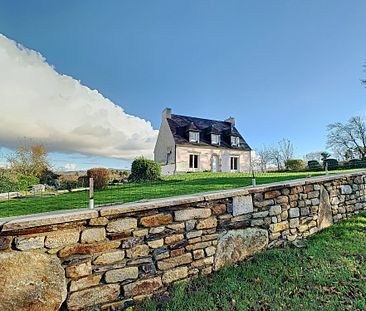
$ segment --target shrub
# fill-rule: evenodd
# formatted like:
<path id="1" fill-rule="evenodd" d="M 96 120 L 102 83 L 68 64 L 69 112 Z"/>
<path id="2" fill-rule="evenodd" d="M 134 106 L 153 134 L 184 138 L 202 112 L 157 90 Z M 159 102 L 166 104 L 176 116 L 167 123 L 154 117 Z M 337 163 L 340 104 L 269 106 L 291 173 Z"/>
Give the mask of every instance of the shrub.
<path id="1" fill-rule="evenodd" d="M 61 175 L 58 179 L 60 186 L 61 189 L 65 189 L 69 191 L 70 191 L 73 189 L 78 187 L 79 185 L 77 178 L 77 176 L 73 174 L 74 175 L 70 175 L 66 174 L 65 175 Z"/>
<path id="2" fill-rule="evenodd" d="M 40 179 L 34 176 L 18 175 L 17 178 L 18 190 L 21 191 L 25 191 L 29 189 L 32 185 L 35 185 L 40 183 Z"/>
<path id="3" fill-rule="evenodd" d="M 327 162 L 328 164 L 328 170 L 335 170 L 339 168 L 338 160 L 334 159 L 329 158 L 331 159 L 327 159 L 323 161 L 324 168 L 325 170 L 326 164 Z"/>
<path id="4" fill-rule="evenodd" d="M 291 159 L 286 161 L 285 165 L 289 170 L 296 171 L 304 170 L 306 167 L 305 162 L 303 160 L 299 159 Z"/>
<path id="5" fill-rule="evenodd" d="M 320 164 L 317 160 L 311 160 L 310 162 L 309 160 L 307 165 L 309 170 L 315 171 L 322 170 L 322 168 Z"/>
<path id="6" fill-rule="evenodd" d="M 99 190 L 105 188 L 108 182 L 109 178 L 109 170 L 105 168 L 92 168 L 87 171 L 87 177 L 89 178 L 93 178 L 94 180 L 94 189 Z"/>
<path id="7" fill-rule="evenodd" d="M 160 179 L 161 175 L 161 169 L 160 164 L 151 160 L 146 159 L 142 157 L 139 157 L 133 161 L 131 168 L 131 173 L 128 179 L 133 182 L 155 181 Z"/>

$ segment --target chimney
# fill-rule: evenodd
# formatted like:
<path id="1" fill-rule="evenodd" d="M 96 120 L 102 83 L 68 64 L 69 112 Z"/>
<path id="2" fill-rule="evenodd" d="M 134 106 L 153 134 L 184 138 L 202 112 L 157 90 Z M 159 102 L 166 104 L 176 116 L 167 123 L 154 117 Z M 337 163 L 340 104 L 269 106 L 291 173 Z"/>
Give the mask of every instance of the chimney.
<path id="1" fill-rule="evenodd" d="M 172 109 L 170 108 L 165 108 L 162 113 L 162 118 L 165 119 L 171 119 L 171 117 Z"/>
<path id="2" fill-rule="evenodd" d="M 235 126 L 235 118 L 234 117 L 230 117 L 228 118 L 224 121 L 232 124 L 232 126 Z"/>

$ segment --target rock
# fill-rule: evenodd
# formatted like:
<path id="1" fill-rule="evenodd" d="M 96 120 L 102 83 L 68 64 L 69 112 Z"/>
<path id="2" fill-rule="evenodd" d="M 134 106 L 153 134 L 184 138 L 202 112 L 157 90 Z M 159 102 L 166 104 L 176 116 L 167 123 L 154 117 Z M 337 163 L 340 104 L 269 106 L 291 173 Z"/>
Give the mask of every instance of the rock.
<path id="1" fill-rule="evenodd" d="M 318 216 L 319 215 L 318 221 L 319 225 L 319 229 L 324 229 L 332 225 L 333 223 L 332 208 L 330 202 L 329 195 L 326 189 L 322 186 L 321 185 L 320 194 L 320 200 Z"/>
<path id="2" fill-rule="evenodd" d="M 283 221 L 278 223 L 272 224 L 271 224 L 269 229 L 270 229 L 271 232 L 277 232 L 285 230 L 289 228 L 289 225 L 287 221 Z"/>
<path id="3" fill-rule="evenodd" d="M 288 211 L 290 219 L 291 218 L 295 218 L 300 216 L 300 212 L 299 208 L 290 208 Z"/>
<path id="4" fill-rule="evenodd" d="M 215 228 L 217 225 L 217 221 L 216 217 L 211 217 L 206 219 L 200 220 L 199 220 L 196 226 L 197 229 L 199 230 L 204 229 Z"/>
<path id="5" fill-rule="evenodd" d="M 107 226 L 107 231 L 109 232 L 116 233 L 128 231 L 132 231 L 133 229 L 137 228 L 137 219 L 133 218 L 123 218 L 121 219 L 115 220 L 110 222 Z"/>
<path id="6" fill-rule="evenodd" d="M 352 187 L 349 185 L 341 185 L 340 188 L 341 194 L 345 195 L 348 194 L 352 194 L 353 190 L 352 192 Z"/>
<path id="7" fill-rule="evenodd" d="M 0 254 L 0 277 L 1 289 L 0 310 L 44 311 L 55 310 L 59 310 L 63 302 L 66 298 L 67 292 L 65 273 L 60 261 L 57 257 L 36 252 L 4 252 Z"/>
<path id="8" fill-rule="evenodd" d="M 202 236 L 202 232 L 203 234 L 202 230 L 197 230 L 199 231 L 193 231 L 186 233 L 187 240 L 188 239 L 189 239 L 197 237 Z"/>
<path id="9" fill-rule="evenodd" d="M 215 270 L 218 270 L 224 266 L 232 264 L 241 261 L 245 258 L 254 254 L 267 247 L 269 239 L 268 236 L 268 231 L 264 229 L 252 228 L 245 228 L 247 229 L 231 230 L 223 234 L 219 240 L 217 247 L 214 265 Z"/>
<path id="10" fill-rule="evenodd" d="M 57 233 L 53 233 L 47 236 L 45 242 L 45 247 L 48 248 L 60 248 L 65 246 L 68 245 L 76 243 L 79 241 L 79 231 L 58 231 Z"/>
<path id="11" fill-rule="evenodd" d="M 192 254 L 190 253 L 186 253 L 184 254 L 179 256 L 168 258 L 160 261 L 159 260 L 157 264 L 159 269 L 162 270 L 168 270 L 181 265 L 187 264 L 192 262 Z"/>
<path id="12" fill-rule="evenodd" d="M 171 214 L 155 214 L 157 215 L 148 216 L 141 218 L 140 222 L 142 226 L 147 227 L 155 227 L 157 226 L 169 224 L 173 222 L 173 218 Z"/>
<path id="13" fill-rule="evenodd" d="M 44 236 L 40 236 L 38 237 L 25 238 L 21 237 L 15 238 L 15 245 L 16 249 L 24 251 L 25 250 L 29 250 L 43 248 L 44 246 L 45 237 Z"/>
<path id="14" fill-rule="evenodd" d="M 212 256 L 213 257 L 208 257 L 195 261 L 192 262 L 191 266 L 195 268 L 203 267 L 208 265 L 212 265 L 214 262 L 214 257 Z"/>
<path id="15" fill-rule="evenodd" d="M 88 228 L 82 231 L 81 234 L 81 243 L 87 243 L 89 244 L 102 241 L 105 240 L 106 236 L 106 232 L 104 227 L 98 227 L 94 228 Z"/>
<path id="16" fill-rule="evenodd" d="M 281 192 L 276 190 L 272 191 L 266 192 L 264 194 L 264 199 L 272 199 L 277 197 L 281 195 Z"/>
<path id="17" fill-rule="evenodd" d="M 78 278 L 89 275 L 92 273 L 92 268 L 91 263 L 90 261 L 86 261 L 84 262 L 78 262 L 74 264 L 70 265 L 66 267 L 66 276 L 70 278 Z"/>
<path id="18" fill-rule="evenodd" d="M 128 258 L 132 258 L 143 257 L 148 256 L 150 250 L 148 245 L 138 245 L 130 249 L 127 249 L 126 251 L 126 255 Z"/>
<path id="19" fill-rule="evenodd" d="M 160 277 L 154 277 L 156 278 L 145 279 L 137 281 L 133 283 L 128 284 L 123 287 L 124 291 L 126 297 L 131 297 L 150 294 L 162 287 L 163 285 Z"/>
<path id="20" fill-rule="evenodd" d="M 188 275 L 188 267 L 184 266 L 185 267 L 179 267 L 165 272 L 162 277 L 162 282 L 165 284 L 169 284 L 175 281 L 186 278 Z"/>
<path id="21" fill-rule="evenodd" d="M 204 258 L 205 256 L 205 254 L 203 249 L 197 249 L 199 250 L 194 250 L 193 253 L 193 257 L 195 260 Z"/>
<path id="22" fill-rule="evenodd" d="M 11 240 L 9 237 L 1 236 L 0 237 L 0 251 L 5 250 L 10 248 Z"/>
<path id="23" fill-rule="evenodd" d="M 117 269 L 113 270 L 110 270 L 105 273 L 105 282 L 108 283 L 113 283 L 122 282 L 126 280 L 133 280 L 138 278 L 138 267 L 128 267 L 126 268 Z"/>
<path id="24" fill-rule="evenodd" d="M 120 292 L 120 284 L 108 284 L 103 286 L 94 287 L 71 293 L 67 301 L 67 306 L 69 311 L 79 310 L 84 308 L 93 306 L 104 303 L 113 301 L 118 299 Z"/>
<path id="25" fill-rule="evenodd" d="M 159 239 L 159 240 L 148 241 L 147 243 L 149 247 L 150 247 L 155 249 L 163 246 L 164 245 L 164 241 L 163 239 Z"/>
<path id="26" fill-rule="evenodd" d="M 94 218 L 90 219 L 89 224 L 91 226 L 103 226 L 107 225 L 109 221 L 108 218 L 104 217 L 97 217 L 99 218 Z"/>
<path id="27" fill-rule="evenodd" d="M 225 213 L 226 211 L 226 204 L 217 204 L 212 207 L 212 209 L 214 214 L 216 215 L 220 215 Z"/>
<path id="28" fill-rule="evenodd" d="M 214 255 L 216 251 L 216 247 L 212 246 L 208 247 L 205 249 L 205 251 L 207 256 L 212 256 Z"/>
<path id="29" fill-rule="evenodd" d="M 172 244 L 177 243 L 177 242 L 182 240 L 184 239 L 184 235 L 182 234 L 176 234 L 168 236 L 165 239 L 165 244 L 169 245 Z"/>
<path id="30" fill-rule="evenodd" d="M 98 285 L 101 279 L 102 275 L 100 274 L 98 275 L 92 275 L 76 280 L 72 280 L 70 283 L 70 292 L 78 291 L 87 288 L 92 287 Z"/>
<path id="31" fill-rule="evenodd" d="M 211 209 L 207 208 L 186 208 L 188 209 L 184 209 L 176 211 L 175 212 L 175 220 L 178 221 L 183 221 L 196 219 L 207 218 L 211 216 Z"/>
<path id="32" fill-rule="evenodd" d="M 269 214 L 270 216 L 279 215 L 281 212 L 281 206 L 279 205 L 274 205 L 276 206 L 271 206 L 269 210 Z"/>
<path id="33" fill-rule="evenodd" d="M 124 259 L 125 255 L 125 251 L 123 250 L 116 250 L 116 251 L 105 253 L 99 256 L 95 259 L 93 263 L 96 265 L 105 265 L 112 264 L 116 262 L 121 261 Z"/>
<path id="34" fill-rule="evenodd" d="M 250 195 L 244 195 L 246 196 L 241 196 L 233 197 L 233 216 L 236 216 L 253 212 L 253 207 L 252 196 Z"/>
<path id="35" fill-rule="evenodd" d="M 297 218 L 292 218 L 294 219 L 290 219 L 289 222 L 289 227 L 292 228 L 296 228 L 299 224 L 299 219 Z"/>
<path id="36" fill-rule="evenodd" d="M 112 241 L 110 242 L 106 242 L 94 244 L 76 244 L 71 246 L 67 246 L 59 251 L 58 256 L 62 258 L 77 254 L 81 255 L 88 254 L 93 254 L 107 251 L 108 250 L 115 249 L 119 247 L 121 243 L 120 241 Z"/>

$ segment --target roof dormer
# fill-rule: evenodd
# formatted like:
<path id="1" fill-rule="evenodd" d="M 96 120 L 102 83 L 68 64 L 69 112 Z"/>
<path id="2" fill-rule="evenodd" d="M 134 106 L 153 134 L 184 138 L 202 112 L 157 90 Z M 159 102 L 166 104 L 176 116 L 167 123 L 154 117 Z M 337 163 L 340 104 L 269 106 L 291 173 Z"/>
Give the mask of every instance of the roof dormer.
<path id="1" fill-rule="evenodd" d="M 199 143 L 200 133 L 200 132 L 198 128 L 194 123 L 195 122 L 191 122 L 187 127 L 186 132 L 187 130 L 188 134 L 189 142 L 194 143 Z"/>

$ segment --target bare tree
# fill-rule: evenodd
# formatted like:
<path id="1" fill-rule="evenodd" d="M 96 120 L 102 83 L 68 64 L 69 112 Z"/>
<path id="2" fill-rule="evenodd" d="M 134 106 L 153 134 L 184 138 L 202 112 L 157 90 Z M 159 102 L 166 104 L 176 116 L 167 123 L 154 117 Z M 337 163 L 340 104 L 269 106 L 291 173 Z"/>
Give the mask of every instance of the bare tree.
<path id="1" fill-rule="evenodd" d="M 280 157 L 283 162 L 284 165 L 287 169 L 287 161 L 293 158 L 294 154 L 294 148 L 292 142 L 288 139 L 284 138 L 277 144 L 279 145 L 279 149 Z"/>
<path id="2" fill-rule="evenodd" d="M 281 165 L 282 167 L 283 160 L 280 149 L 278 146 L 274 145 L 269 149 L 271 162 L 276 165 L 278 170 L 281 170 Z"/>
<path id="3" fill-rule="evenodd" d="M 345 154 L 353 154 L 360 158 L 365 158 L 366 154 L 366 124 L 363 118 L 359 116 L 350 118 L 346 123 L 337 122 L 329 124 L 327 128 L 328 132 L 327 141 L 327 146 L 335 150 L 339 153 L 340 149 Z"/>
<path id="4" fill-rule="evenodd" d="M 263 145 L 262 147 L 256 150 L 256 154 L 258 158 L 258 166 L 259 166 L 261 171 L 264 172 L 268 169 L 267 168 L 268 165 L 271 161 L 272 160 L 271 151 L 267 146 Z"/>
<path id="5" fill-rule="evenodd" d="M 321 155 L 322 151 L 319 151 L 315 152 L 311 152 L 304 155 L 304 160 L 307 162 L 314 160 L 318 161 L 319 162 L 320 162 L 322 157 Z"/>

